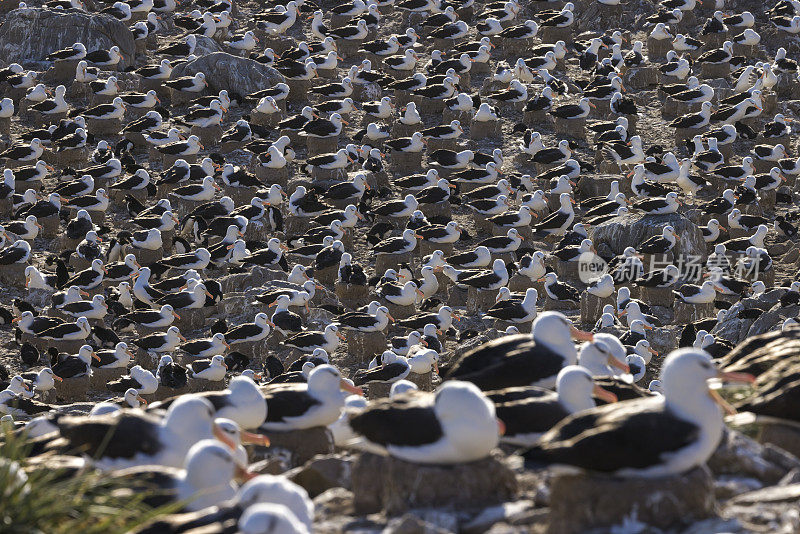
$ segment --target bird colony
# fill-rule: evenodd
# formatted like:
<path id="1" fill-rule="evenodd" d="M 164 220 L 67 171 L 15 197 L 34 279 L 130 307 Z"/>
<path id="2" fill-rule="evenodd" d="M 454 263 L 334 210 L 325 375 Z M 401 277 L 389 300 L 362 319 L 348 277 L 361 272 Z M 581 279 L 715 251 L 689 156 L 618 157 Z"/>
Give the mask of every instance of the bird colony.
<path id="1" fill-rule="evenodd" d="M 0 25 L 0 410 L 4 440 L 23 440 L 27 458 L 14 460 L 25 471 L 69 464 L 68 476 L 96 470 L 122 480 L 153 506 L 173 503 L 173 511 L 137 527 L 142 533 L 477 532 L 717 532 L 796 531 L 800 460 L 800 289 L 796 186 L 800 168 L 795 125 L 799 99 L 800 3 L 786 0 L 757 5 L 737 0 L 584 1 L 394 0 L 315 1 L 34 0 L 6 10 Z"/>

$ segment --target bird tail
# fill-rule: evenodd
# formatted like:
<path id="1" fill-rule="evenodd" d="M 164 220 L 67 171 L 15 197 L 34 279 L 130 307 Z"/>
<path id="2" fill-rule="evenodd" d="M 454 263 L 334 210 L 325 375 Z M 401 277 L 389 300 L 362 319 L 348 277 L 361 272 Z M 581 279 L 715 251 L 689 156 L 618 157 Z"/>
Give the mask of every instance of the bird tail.
<path id="1" fill-rule="evenodd" d="M 356 372 L 353 378 L 354 385 L 356 386 L 360 386 L 366 383 L 365 374 L 367 370 L 361 369 Z"/>
<path id="2" fill-rule="evenodd" d="M 256 124 L 250 123 L 250 128 L 252 133 L 261 138 L 265 139 L 269 137 L 269 136 L 274 130 L 267 127 Z"/>
<path id="3" fill-rule="evenodd" d="M 547 453 L 540 446 L 535 446 L 531 448 L 521 453 L 521 454 L 524 459 L 524 464 L 526 469 L 542 469 L 548 466 L 550 463 Z"/>
<path id="4" fill-rule="evenodd" d="M 615 161 L 619 158 L 618 157 L 616 153 L 607 146 L 603 146 L 602 151 L 603 158 L 608 160 Z"/>
<path id="5" fill-rule="evenodd" d="M 165 272 L 169 270 L 169 267 L 159 262 L 154 262 L 150 267 L 152 273 L 155 278 L 160 278 Z"/>

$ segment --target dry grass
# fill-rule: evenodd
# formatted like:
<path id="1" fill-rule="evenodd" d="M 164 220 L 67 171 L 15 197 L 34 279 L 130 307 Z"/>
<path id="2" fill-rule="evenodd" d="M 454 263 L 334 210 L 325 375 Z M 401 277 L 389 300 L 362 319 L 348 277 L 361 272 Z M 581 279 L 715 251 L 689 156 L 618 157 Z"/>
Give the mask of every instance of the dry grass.
<path id="1" fill-rule="evenodd" d="M 75 471 L 46 462 L 34 465 L 27 462 L 25 447 L 21 440 L 8 433 L 5 442 L 0 443 L 0 533 L 29 534 L 110 534 L 127 532 L 161 514 L 173 512 L 177 505 L 168 509 L 153 509 L 143 504 L 144 495 L 130 492 L 120 480 L 92 470 Z"/>

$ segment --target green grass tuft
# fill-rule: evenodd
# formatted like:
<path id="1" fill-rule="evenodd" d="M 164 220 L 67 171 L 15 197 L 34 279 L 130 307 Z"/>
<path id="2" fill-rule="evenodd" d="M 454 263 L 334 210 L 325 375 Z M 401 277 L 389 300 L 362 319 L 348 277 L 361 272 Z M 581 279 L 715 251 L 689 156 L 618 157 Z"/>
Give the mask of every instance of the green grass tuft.
<path id="1" fill-rule="evenodd" d="M 27 452 L 23 441 L 8 433 L 4 442 L 0 441 L 0 534 L 107 534 L 124 533 L 160 515 L 176 511 L 180 504 L 159 509 L 154 509 L 142 503 L 146 494 L 131 492 L 123 481 L 103 473 L 88 469 L 75 473 L 57 462 L 40 461 L 33 464 L 27 460 Z"/>

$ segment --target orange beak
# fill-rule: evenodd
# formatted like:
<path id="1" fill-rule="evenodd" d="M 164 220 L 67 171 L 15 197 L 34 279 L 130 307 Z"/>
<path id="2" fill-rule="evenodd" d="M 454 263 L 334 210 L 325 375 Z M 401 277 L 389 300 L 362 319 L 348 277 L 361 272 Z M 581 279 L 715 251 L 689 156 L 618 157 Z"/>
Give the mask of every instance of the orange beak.
<path id="1" fill-rule="evenodd" d="M 593 341 L 593 334 L 589 332 L 582 331 L 572 326 L 570 329 L 571 336 L 576 340 L 581 341 Z"/>
<path id="2" fill-rule="evenodd" d="M 628 365 L 620 361 L 611 355 L 608 359 L 608 363 L 612 366 L 618 368 L 626 373 L 630 373 L 630 369 Z"/>
<path id="3" fill-rule="evenodd" d="M 725 381 L 741 383 L 752 383 L 755 381 L 755 377 L 747 373 L 725 372 L 720 371 L 717 375 L 718 378 Z M 720 405 L 725 412 L 729 415 L 735 415 L 737 410 L 724 399 L 720 395 L 716 390 L 708 389 L 708 394 L 716 403 Z"/>
<path id="4" fill-rule="evenodd" d="M 757 379 L 753 375 L 748 373 L 734 372 L 719 372 L 717 376 L 719 379 L 727 382 L 740 383 L 750 384 L 754 383 Z"/>
<path id="5" fill-rule="evenodd" d="M 257 434 L 242 430 L 240 433 L 241 439 L 242 444 L 255 444 L 260 445 L 266 447 L 270 447 L 270 441 L 268 437 L 261 434 Z"/>
<path id="6" fill-rule="evenodd" d="M 344 391 L 350 392 L 350 393 L 362 396 L 364 395 L 362 388 L 350 385 L 348 382 L 342 379 L 340 382 L 340 388 Z"/>
<path id="7" fill-rule="evenodd" d="M 618 400 L 617 396 L 613 393 L 603 388 L 598 385 L 594 385 L 593 394 L 597 397 L 607 402 L 612 403 L 617 402 Z"/>
<path id="8" fill-rule="evenodd" d="M 505 435 L 506 431 L 506 426 L 504 422 L 498 418 L 497 417 L 498 435 L 502 436 Z"/>

